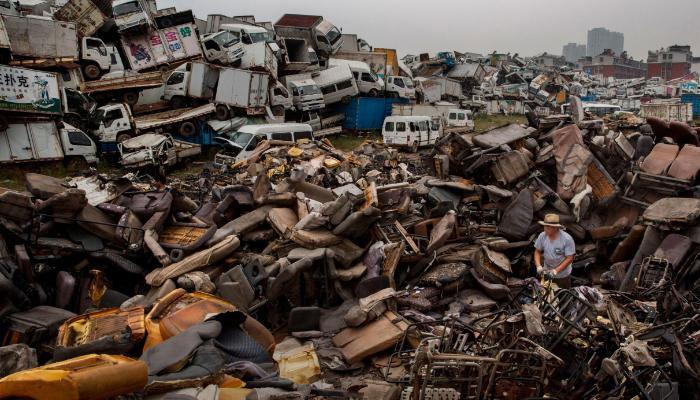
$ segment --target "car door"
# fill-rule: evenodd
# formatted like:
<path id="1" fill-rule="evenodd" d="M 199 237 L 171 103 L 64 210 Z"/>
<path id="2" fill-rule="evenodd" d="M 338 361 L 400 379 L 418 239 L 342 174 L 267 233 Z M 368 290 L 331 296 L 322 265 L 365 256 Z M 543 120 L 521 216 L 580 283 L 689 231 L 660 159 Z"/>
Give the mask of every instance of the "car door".
<path id="1" fill-rule="evenodd" d="M 181 71 L 174 71 L 167 80 L 164 91 L 164 96 L 167 100 L 175 96 L 182 95 L 186 95 L 185 84 L 185 72 Z"/>

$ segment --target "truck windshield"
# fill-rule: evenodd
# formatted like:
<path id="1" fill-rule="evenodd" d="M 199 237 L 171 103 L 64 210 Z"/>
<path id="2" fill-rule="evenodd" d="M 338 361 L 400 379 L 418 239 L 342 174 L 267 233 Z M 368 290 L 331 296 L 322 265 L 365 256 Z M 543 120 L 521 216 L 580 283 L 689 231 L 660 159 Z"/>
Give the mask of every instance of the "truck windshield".
<path id="1" fill-rule="evenodd" d="M 326 35 L 329 41 L 332 45 L 336 43 L 342 36 L 341 32 L 335 27 L 331 28 Z"/>
<path id="2" fill-rule="evenodd" d="M 245 148 L 246 146 L 250 141 L 253 136 L 252 134 L 238 131 L 232 135 L 231 134 L 230 140 L 241 147 L 241 148 Z"/>
<path id="3" fill-rule="evenodd" d="M 214 41 L 223 47 L 228 48 L 240 42 L 240 39 L 235 35 L 227 31 L 225 31 L 215 37 L 214 36 Z"/>
<path id="4" fill-rule="evenodd" d="M 315 85 L 305 85 L 307 86 L 302 86 L 298 88 L 299 94 L 302 95 L 308 95 L 321 94 L 321 91 L 319 87 Z"/>
<path id="5" fill-rule="evenodd" d="M 115 17 L 142 11 L 137 1 L 130 2 L 119 4 L 113 7 L 113 14 Z"/>
<path id="6" fill-rule="evenodd" d="M 261 32 L 257 33 L 250 33 L 249 35 L 252 42 L 252 43 L 265 42 L 272 40 L 270 39 L 268 33 L 266 32 Z"/>

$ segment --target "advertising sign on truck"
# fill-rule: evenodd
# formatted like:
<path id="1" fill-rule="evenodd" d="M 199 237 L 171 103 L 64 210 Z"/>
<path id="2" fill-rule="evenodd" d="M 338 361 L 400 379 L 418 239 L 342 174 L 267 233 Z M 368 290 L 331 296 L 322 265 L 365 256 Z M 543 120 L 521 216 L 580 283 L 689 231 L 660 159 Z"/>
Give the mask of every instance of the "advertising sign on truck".
<path id="1" fill-rule="evenodd" d="M 12 112 L 21 112 L 51 114 L 61 114 L 61 100 L 56 73 L 0 65 L 0 110 Z"/>
<path id="2" fill-rule="evenodd" d="M 132 69 L 139 71 L 170 63 L 175 61 L 188 59 L 200 56 L 202 53 L 194 24 L 185 24 L 169 28 L 150 31 L 148 35 L 123 37 L 122 42 L 123 49 L 126 54 Z"/>

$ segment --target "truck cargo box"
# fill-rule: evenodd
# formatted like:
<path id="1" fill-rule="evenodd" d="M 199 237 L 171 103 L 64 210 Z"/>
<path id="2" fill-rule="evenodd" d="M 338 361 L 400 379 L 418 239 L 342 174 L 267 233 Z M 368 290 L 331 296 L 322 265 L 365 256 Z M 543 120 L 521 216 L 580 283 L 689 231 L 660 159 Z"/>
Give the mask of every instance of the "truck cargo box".
<path id="1" fill-rule="evenodd" d="M 48 58 L 53 59 L 57 58 L 79 60 L 77 29 L 75 23 L 54 20 L 43 17 L 33 16 L 22 17 L 4 15 L 3 18 L 10 41 L 13 58 Z"/>

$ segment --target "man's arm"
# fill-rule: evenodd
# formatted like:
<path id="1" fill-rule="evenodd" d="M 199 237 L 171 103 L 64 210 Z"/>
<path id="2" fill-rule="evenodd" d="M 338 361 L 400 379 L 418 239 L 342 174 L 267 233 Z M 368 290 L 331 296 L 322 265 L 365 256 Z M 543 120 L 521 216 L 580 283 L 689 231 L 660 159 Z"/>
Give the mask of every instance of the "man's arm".
<path id="1" fill-rule="evenodd" d="M 573 261 L 574 255 L 569 255 L 571 256 L 567 256 L 554 270 L 554 274 L 555 272 L 557 274 L 561 272 Z"/>
<path id="2" fill-rule="evenodd" d="M 534 256 L 535 266 L 538 267 L 538 268 L 542 266 L 541 259 L 541 254 L 542 254 L 541 250 L 536 248 L 535 251 Z"/>

